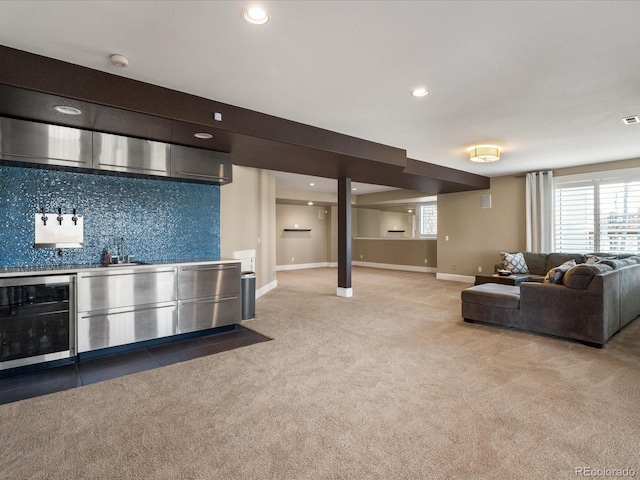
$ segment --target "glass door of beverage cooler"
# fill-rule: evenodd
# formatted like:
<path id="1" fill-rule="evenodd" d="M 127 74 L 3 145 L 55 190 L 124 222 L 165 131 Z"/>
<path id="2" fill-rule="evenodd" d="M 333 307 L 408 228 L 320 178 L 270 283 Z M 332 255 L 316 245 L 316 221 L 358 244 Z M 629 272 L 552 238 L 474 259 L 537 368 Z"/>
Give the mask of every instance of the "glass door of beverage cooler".
<path id="1" fill-rule="evenodd" d="M 75 276 L 69 275 L 52 275 L 35 277 L 18 277 L 7 279 L 0 279 L 0 371 L 17 367 L 67 358 L 75 356 L 74 306 Z"/>

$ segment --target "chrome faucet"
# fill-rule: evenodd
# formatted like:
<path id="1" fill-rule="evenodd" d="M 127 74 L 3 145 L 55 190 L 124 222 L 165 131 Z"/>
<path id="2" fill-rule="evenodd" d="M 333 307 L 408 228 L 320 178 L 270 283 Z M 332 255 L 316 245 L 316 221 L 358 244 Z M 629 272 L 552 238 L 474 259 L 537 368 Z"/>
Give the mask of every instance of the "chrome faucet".
<path id="1" fill-rule="evenodd" d="M 124 237 L 121 237 L 120 242 L 120 249 L 121 253 L 119 261 L 122 263 L 127 263 L 126 261 L 125 250 L 125 244 Z"/>

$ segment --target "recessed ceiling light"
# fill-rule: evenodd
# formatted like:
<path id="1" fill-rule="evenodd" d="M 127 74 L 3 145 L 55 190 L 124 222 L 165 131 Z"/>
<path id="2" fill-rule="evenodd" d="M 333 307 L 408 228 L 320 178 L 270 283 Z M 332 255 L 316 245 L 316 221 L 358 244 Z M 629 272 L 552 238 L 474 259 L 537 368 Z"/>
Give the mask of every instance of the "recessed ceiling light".
<path id="1" fill-rule="evenodd" d="M 308 203 L 309 207 L 310 206 L 314 205 L 314 203 L 310 201 Z"/>
<path id="2" fill-rule="evenodd" d="M 352 190 L 353 191 L 357 191 L 357 188 L 353 187 Z"/>
<path id="3" fill-rule="evenodd" d="M 408 213 L 412 213 L 414 212 L 410 209 L 409 208 Z"/>
<path id="4" fill-rule="evenodd" d="M 59 106 L 55 106 L 54 108 L 57 112 L 68 115 L 79 115 L 83 112 L 77 108 L 69 106 L 61 105 Z"/>
<path id="5" fill-rule="evenodd" d="M 261 25 L 266 23 L 269 19 L 268 15 L 266 11 L 260 8 L 256 7 L 252 7 L 244 11 L 242 16 L 245 21 L 252 24 Z"/>
<path id="6" fill-rule="evenodd" d="M 315 183 L 311 183 L 308 185 L 312 186 L 315 186 Z"/>
<path id="7" fill-rule="evenodd" d="M 628 125 L 633 124 L 640 123 L 640 118 L 637 116 L 630 116 L 632 117 L 627 117 L 622 119 L 623 123 L 627 124 Z"/>
<path id="8" fill-rule="evenodd" d="M 124 55 L 118 54 L 112 54 L 110 57 L 110 61 L 112 65 L 123 68 L 128 66 L 129 62 L 129 60 Z"/>
<path id="9" fill-rule="evenodd" d="M 204 132 L 199 132 L 194 134 L 194 137 L 201 139 L 211 139 L 212 137 L 212 135 L 208 133 Z"/>
<path id="10" fill-rule="evenodd" d="M 426 96 L 430 93 L 427 89 L 423 87 L 418 87 L 420 88 L 415 88 L 411 93 L 412 96 L 417 97 L 422 97 Z"/>

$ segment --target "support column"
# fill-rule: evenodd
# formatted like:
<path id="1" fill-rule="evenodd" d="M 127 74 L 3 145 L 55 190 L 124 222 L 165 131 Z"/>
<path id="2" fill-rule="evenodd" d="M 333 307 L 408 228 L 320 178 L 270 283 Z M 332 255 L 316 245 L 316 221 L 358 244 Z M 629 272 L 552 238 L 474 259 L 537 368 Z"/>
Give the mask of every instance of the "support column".
<path id="1" fill-rule="evenodd" d="M 352 240 L 351 229 L 351 178 L 338 179 L 338 280 L 337 295 L 343 297 L 349 297 L 353 296 L 353 292 L 351 282 Z"/>

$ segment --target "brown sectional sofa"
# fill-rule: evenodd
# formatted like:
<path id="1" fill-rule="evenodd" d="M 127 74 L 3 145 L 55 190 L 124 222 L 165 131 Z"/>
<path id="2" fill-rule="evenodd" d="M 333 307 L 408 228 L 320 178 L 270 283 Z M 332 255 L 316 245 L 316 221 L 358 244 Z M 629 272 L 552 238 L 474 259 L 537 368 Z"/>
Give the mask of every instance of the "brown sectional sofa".
<path id="1" fill-rule="evenodd" d="M 585 263 L 586 255 L 561 253 L 543 254 L 524 254 L 533 281 L 524 282 L 518 287 L 495 284 L 484 284 L 465 289 L 462 293 L 462 315 L 466 322 L 483 322 L 573 339 L 592 346 L 602 347 L 608 339 L 640 314 L 640 255 L 627 254 L 624 259 L 602 260 L 598 263 L 610 266 L 610 270 L 599 273 L 597 269 L 581 264 L 580 269 L 583 273 L 595 270 L 589 282 L 582 282 L 587 288 L 571 288 L 562 284 L 541 283 L 547 270 L 557 266 L 572 258 L 578 263 Z"/>

